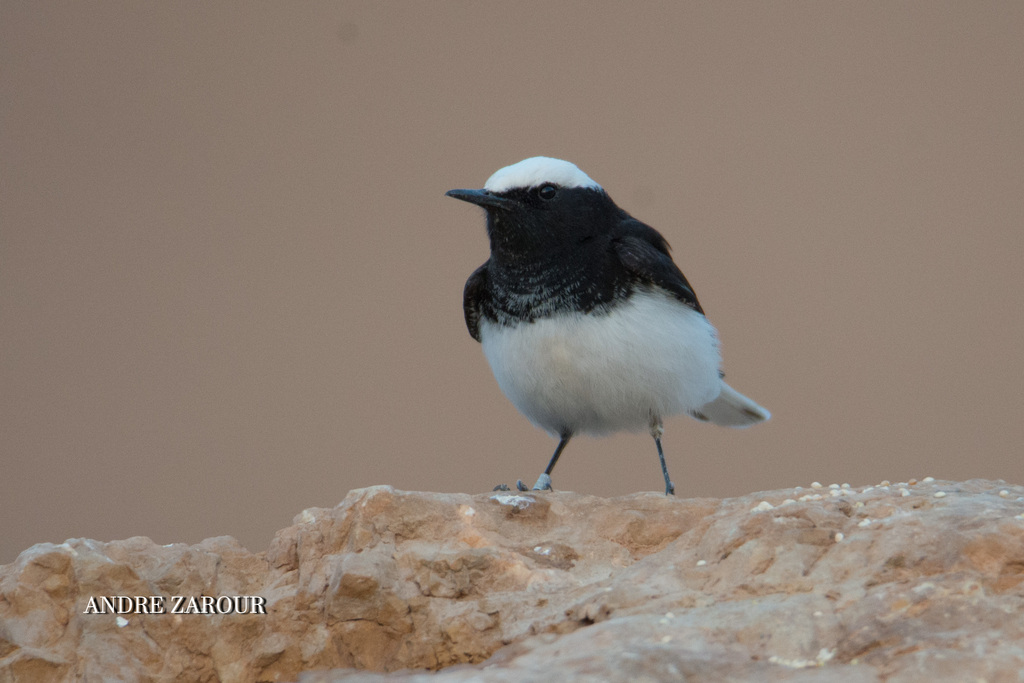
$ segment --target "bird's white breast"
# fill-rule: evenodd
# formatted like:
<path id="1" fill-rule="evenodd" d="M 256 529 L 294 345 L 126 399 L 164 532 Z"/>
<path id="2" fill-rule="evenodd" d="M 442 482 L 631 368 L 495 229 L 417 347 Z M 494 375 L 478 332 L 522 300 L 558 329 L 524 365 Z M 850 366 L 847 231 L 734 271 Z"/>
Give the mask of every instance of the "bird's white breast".
<path id="1" fill-rule="evenodd" d="M 699 408 L 717 397 L 721 387 L 719 371 L 721 360 L 715 330 L 705 317 L 659 292 L 635 292 L 628 300 L 601 315 L 572 312 L 508 327 L 482 319 L 480 328 L 483 350 L 502 391 L 524 415 L 537 425 L 557 435 L 565 430 L 600 435 L 622 430 L 648 429 L 653 418 L 662 418 Z"/>

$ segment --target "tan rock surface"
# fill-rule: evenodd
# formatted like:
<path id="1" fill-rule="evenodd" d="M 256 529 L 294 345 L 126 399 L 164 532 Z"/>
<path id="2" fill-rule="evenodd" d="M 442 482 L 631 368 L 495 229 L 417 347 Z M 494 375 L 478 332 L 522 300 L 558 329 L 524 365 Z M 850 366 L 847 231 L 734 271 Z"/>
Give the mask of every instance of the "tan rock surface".
<path id="1" fill-rule="evenodd" d="M 250 553 L 228 537 L 162 547 L 143 537 L 106 543 L 83 539 L 34 546 L 0 570 L 0 680 L 373 681 L 387 671 L 398 680 L 507 681 L 555 680 L 836 681 L 1022 680 L 1024 648 L 1024 488 L 991 481 L 927 482 L 868 487 L 787 489 L 725 500 L 668 498 L 654 492 L 607 499 L 566 492 L 543 494 L 488 493 L 475 495 L 402 492 L 384 486 L 352 491 L 337 508 L 306 510 L 261 553 Z M 212 596 L 255 595 L 266 599 L 267 614 L 85 614 L 90 597 L 155 596 Z M 435 676 L 401 669 L 445 669 Z"/>

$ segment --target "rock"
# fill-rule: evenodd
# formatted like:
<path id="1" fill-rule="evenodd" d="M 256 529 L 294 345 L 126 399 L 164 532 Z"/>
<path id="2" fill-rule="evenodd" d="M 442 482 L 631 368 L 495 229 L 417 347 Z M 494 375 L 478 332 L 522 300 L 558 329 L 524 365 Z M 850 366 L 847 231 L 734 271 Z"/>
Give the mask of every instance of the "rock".
<path id="1" fill-rule="evenodd" d="M 385 486 L 352 491 L 337 508 L 306 510 L 277 535 L 266 552 L 250 553 L 228 536 L 162 547 L 143 537 L 105 543 L 84 539 L 34 546 L 0 569 L 0 680 L 377 681 L 412 681 L 633 680 L 744 681 L 836 681 L 1019 680 L 1024 658 L 1024 487 L 974 479 L 963 483 L 934 481 L 856 488 L 788 489 L 723 500 L 678 499 L 648 492 L 608 500 L 569 492 L 460 494 L 401 492 Z M 202 609 L 204 595 L 213 613 L 170 613 L 176 595 Z M 266 614 L 252 613 L 259 603 L 231 596 L 252 596 L 265 601 Z M 153 613 L 153 595 L 165 598 L 165 613 Z"/>

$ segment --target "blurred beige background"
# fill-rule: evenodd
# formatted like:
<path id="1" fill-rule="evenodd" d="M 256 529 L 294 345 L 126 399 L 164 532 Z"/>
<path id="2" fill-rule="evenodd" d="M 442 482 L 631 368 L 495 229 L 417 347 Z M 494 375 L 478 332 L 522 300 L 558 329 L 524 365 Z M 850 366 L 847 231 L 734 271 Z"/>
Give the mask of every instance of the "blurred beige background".
<path id="1" fill-rule="evenodd" d="M 666 448 L 679 495 L 721 497 L 818 481 L 859 485 L 914 477 L 999 478 L 1022 484 L 1024 337 L 1024 2 L 393 3 L 64 3 L 7 1 L 0 4 L 0 563 L 35 543 L 84 536 L 106 540 L 144 534 L 163 544 L 229 533 L 256 551 L 305 507 L 335 505 L 353 488 L 386 483 L 402 489 L 478 492 L 520 477 L 532 484 L 556 444 L 506 402 L 462 322 L 461 293 L 466 276 L 488 256 L 482 213 L 442 195 L 452 187 L 480 187 L 494 170 L 536 153 L 568 158 L 603 185 L 625 209 L 664 232 L 722 338 L 729 382 L 774 411 L 770 424 L 734 432 L 678 418 L 667 423 Z M 646 434 L 574 441 L 554 474 L 555 487 L 608 496 L 662 488 L 656 453 Z"/>

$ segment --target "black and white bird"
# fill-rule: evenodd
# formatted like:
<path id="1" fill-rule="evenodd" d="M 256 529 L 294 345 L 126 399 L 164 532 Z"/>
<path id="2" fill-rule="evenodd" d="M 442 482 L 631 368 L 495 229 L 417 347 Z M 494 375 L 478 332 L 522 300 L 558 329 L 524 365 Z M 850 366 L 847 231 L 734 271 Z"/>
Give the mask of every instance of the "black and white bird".
<path id="1" fill-rule="evenodd" d="M 571 162 L 536 156 L 496 171 L 481 189 L 453 189 L 447 195 L 485 208 L 491 257 L 469 277 L 464 290 L 464 315 L 470 335 L 480 344 L 501 390 L 529 420 L 561 440 L 533 490 L 551 489 L 551 472 L 570 439 L 579 433 L 600 436 L 623 430 L 649 430 L 656 444 L 668 495 L 674 493 L 661 444 L 664 418 L 685 413 L 699 420 L 729 427 L 746 427 L 769 419 L 769 412 L 724 383 L 717 332 L 706 318 L 691 286 L 671 258 L 665 238 L 618 207 L 604 189 Z"/>

